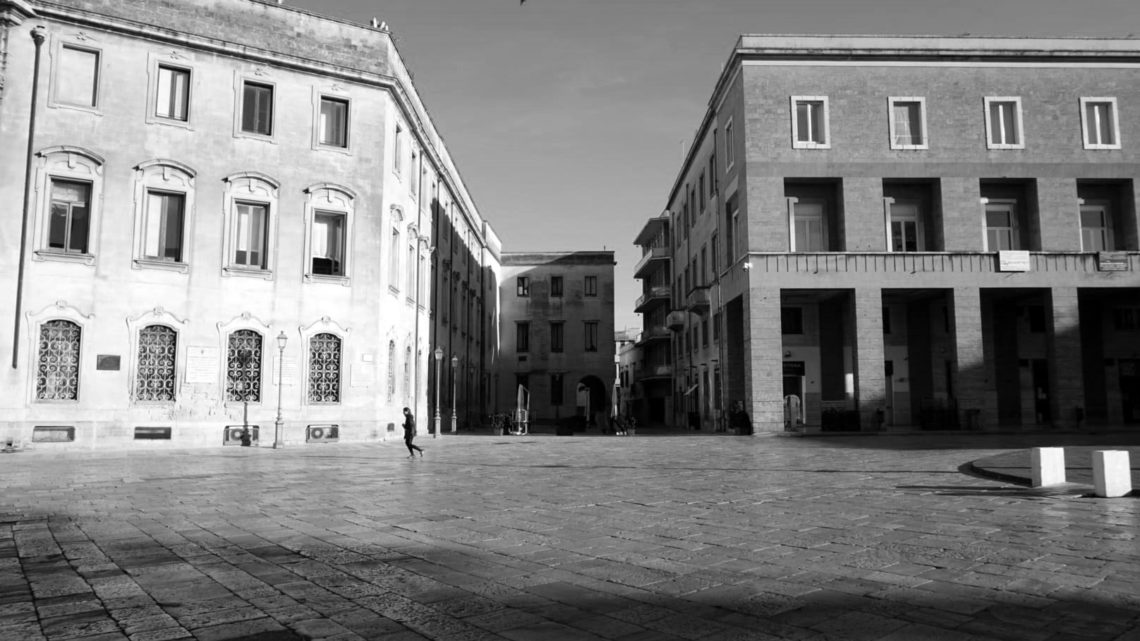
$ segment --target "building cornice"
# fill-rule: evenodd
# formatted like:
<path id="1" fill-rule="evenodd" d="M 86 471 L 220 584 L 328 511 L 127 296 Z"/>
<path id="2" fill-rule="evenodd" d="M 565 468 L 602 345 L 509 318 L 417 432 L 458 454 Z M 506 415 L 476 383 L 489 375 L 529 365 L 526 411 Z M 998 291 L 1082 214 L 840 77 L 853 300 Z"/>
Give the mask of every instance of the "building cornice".
<path id="1" fill-rule="evenodd" d="M 26 18 L 35 17 L 36 13 L 32 6 L 26 0 L 0 0 L 0 26 L 19 26 Z"/>

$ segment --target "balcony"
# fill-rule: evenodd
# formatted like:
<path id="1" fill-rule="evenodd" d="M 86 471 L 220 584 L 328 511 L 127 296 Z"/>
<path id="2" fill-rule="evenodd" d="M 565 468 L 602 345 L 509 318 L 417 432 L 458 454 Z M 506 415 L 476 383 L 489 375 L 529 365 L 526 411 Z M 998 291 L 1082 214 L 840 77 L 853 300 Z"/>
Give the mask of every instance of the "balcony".
<path id="1" fill-rule="evenodd" d="M 673 369 L 672 365 L 667 364 L 640 368 L 635 375 L 635 379 L 640 382 L 654 380 L 670 380 L 673 375 Z"/>
<path id="2" fill-rule="evenodd" d="M 664 212 L 663 214 L 657 217 L 649 219 L 640 231 L 634 241 L 634 244 L 643 246 L 650 245 L 659 237 L 665 236 L 664 240 L 668 243 L 667 233 L 670 216 L 668 212 Z"/>
<path id="3" fill-rule="evenodd" d="M 671 334 L 668 328 L 664 326 L 651 326 L 645 328 L 642 333 L 637 345 L 642 346 L 651 342 L 663 340 L 667 341 L 671 339 Z"/>
<path id="4" fill-rule="evenodd" d="M 636 265 L 634 275 L 635 278 L 644 278 L 651 273 L 661 265 L 667 265 L 671 258 L 671 250 L 667 247 L 652 247 L 644 255 Z"/>
<path id="5" fill-rule="evenodd" d="M 931 278 L 943 286 L 965 283 L 982 287 L 1034 286 L 1076 286 L 1081 287 L 1115 285 L 1140 271 L 1140 252 L 1058 252 L 1029 252 L 1028 264 L 1016 270 L 1004 268 L 997 252 L 881 252 L 789 253 L 751 254 L 748 261 L 753 279 L 760 276 L 783 287 L 818 287 L 821 281 L 834 288 L 854 287 L 873 281 L 884 287 L 907 288 L 921 286 L 922 279 Z"/>
<path id="6" fill-rule="evenodd" d="M 659 304 L 666 303 L 670 300 L 671 290 L 669 286 L 658 286 L 650 289 L 643 295 L 637 299 L 634 311 L 637 313 L 646 313 L 657 307 Z"/>
<path id="7" fill-rule="evenodd" d="M 706 285 L 693 288 L 688 293 L 686 304 L 686 311 L 703 315 L 709 311 L 710 305 L 710 287 Z"/>
<path id="8" fill-rule="evenodd" d="M 680 331 L 685 325 L 687 314 L 688 313 L 680 309 L 669 312 L 666 318 L 666 327 L 671 330 L 676 331 Z"/>

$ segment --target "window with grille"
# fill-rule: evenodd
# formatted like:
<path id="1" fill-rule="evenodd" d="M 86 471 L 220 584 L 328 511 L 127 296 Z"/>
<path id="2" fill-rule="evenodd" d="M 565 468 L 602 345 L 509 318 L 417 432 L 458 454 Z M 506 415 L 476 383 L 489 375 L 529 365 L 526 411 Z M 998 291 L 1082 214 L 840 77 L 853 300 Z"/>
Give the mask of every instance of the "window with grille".
<path id="1" fill-rule="evenodd" d="M 330 333 L 321 333 L 311 337 L 309 343 L 308 399 L 309 403 L 339 403 L 341 399 L 341 365 L 342 343 L 339 337 Z"/>
<path id="2" fill-rule="evenodd" d="M 226 392 L 228 401 L 236 401 L 261 402 L 262 361 L 262 346 L 263 340 L 261 334 L 253 330 L 237 330 L 229 335 L 227 350 L 227 371 Z"/>
<path id="3" fill-rule="evenodd" d="M 150 325 L 139 330 L 136 370 L 135 397 L 137 401 L 164 402 L 171 402 L 175 400 L 176 390 L 175 382 L 177 343 L 177 334 L 174 329 L 161 325 Z"/>
<path id="4" fill-rule="evenodd" d="M 36 399 L 44 401 L 74 401 L 78 399 L 79 376 L 79 364 L 81 341 L 81 328 L 75 323 L 65 320 L 52 320 L 41 324 L 38 350 L 36 380 Z"/>

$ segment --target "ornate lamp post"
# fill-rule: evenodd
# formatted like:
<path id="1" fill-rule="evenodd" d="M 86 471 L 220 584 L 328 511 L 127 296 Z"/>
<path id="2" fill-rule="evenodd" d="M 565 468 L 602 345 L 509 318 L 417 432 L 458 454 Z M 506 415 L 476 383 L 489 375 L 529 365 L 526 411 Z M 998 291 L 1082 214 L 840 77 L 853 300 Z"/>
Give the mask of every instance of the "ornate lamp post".
<path id="1" fill-rule="evenodd" d="M 457 411 L 456 407 L 457 387 L 457 376 L 459 357 L 454 355 L 451 360 L 452 368 L 452 380 L 453 384 L 452 399 L 451 433 L 457 433 Z"/>
<path id="2" fill-rule="evenodd" d="M 275 422 L 275 437 L 273 447 L 275 449 L 279 449 L 284 447 L 284 442 L 282 436 L 282 429 L 283 425 L 281 408 L 282 404 L 282 393 L 284 384 L 283 377 L 283 353 L 289 337 L 282 330 L 277 338 L 279 350 L 279 357 L 278 361 L 279 367 L 277 414 Z"/>
<path id="3" fill-rule="evenodd" d="M 434 351 L 434 357 L 436 365 L 435 403 L 434 412 L 434 427 L 433 438 L 439 435 L 441 428 L 440 393 L 440 367 L 444 354 L 442 348 L 438 347 Z"/>

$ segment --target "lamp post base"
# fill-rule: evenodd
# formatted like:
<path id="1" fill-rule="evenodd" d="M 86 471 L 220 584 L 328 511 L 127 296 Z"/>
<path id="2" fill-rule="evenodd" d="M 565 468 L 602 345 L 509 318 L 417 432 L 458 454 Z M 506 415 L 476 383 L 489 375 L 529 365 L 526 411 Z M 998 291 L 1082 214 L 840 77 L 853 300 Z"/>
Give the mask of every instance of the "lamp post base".
<path id="1" fill-rule="evenodd" d="M 441 426 L 441 415 L 437 412 L 434 417 L 434 430 L 431 437 L 436 438 L 440 434 Z"/>
<path id="2" fill-rule="evenodd" d="M 282 426 L 282 421 L 278 420 L 275 423 L 275 437 L 273 445 L 273 449 L 282 449 L 285 445 L 281 435 L 283 424 Z"/>
<path id="3" fill-rule="evenodd" d="M 450 428 L 452 434 L 457 432 L 457 417 L 454 413 L 451 418 L 451 424 Z"/>

